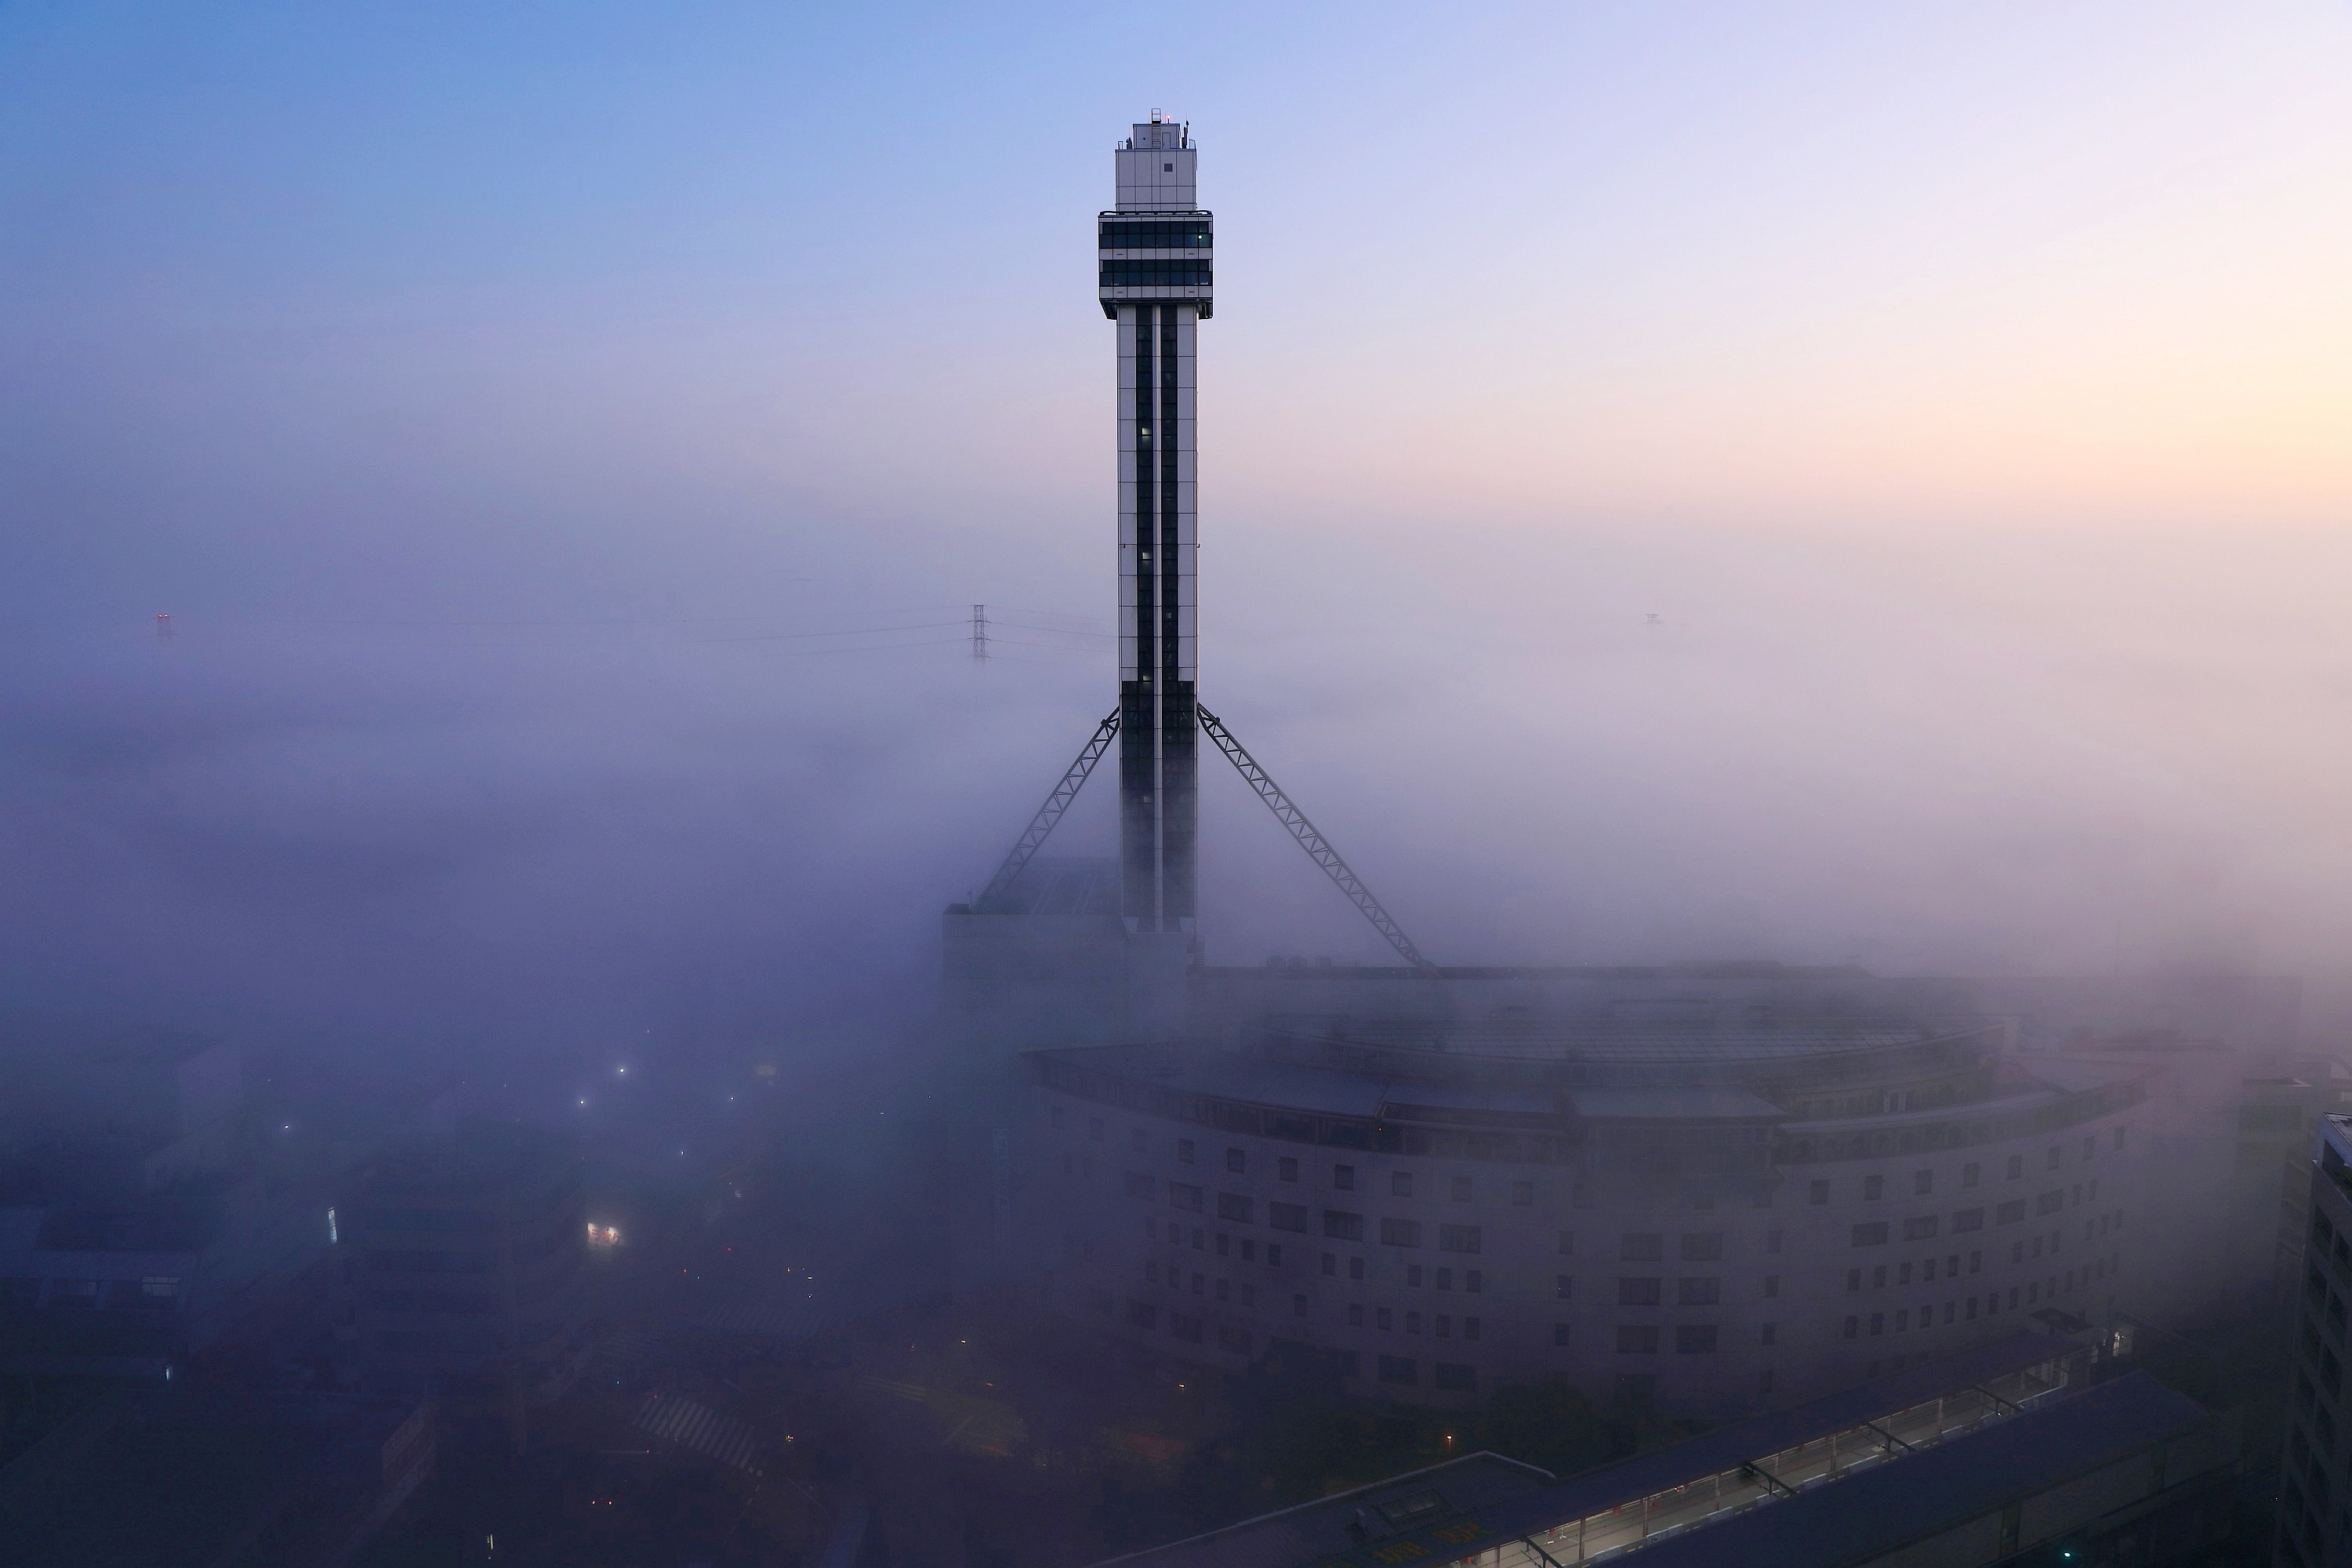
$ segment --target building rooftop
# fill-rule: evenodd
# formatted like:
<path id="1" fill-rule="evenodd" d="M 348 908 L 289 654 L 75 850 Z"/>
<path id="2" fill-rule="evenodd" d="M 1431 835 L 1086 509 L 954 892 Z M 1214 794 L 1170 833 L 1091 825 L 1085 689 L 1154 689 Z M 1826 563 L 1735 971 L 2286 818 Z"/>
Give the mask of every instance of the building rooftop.
<path id="1" fill-rule="evenodd" d="M 2203 1407 L 2142 1372 L 2135 1372 L 2015 1420 L 1996 1423 L 1894 1464 L 1871 1469 L 1834 1488 L 1808 1491 L 1649 1548 L 1643 1554 L 1643 1568 L 1746 1568 L 1761 1562 L 1828 1568 L 1882 1562 L 1892 1552 L 1994 1513 L 2003 1507 L 2180 1437 L 2210 1419 Z"/>
<path id="2" fill-rule="evenodd" d="M 1527 1468 L 1489 1455 L 1409 1475 L 1115 1561 L 1142 1568 L 1389 1568 L 1449 1560 L 1532 1537 L 1563 1563 L 1644 1544 L 1758 1510 L 1757 1517 L 1788 1514 L 1795 1502 L 1825 1496 L 1833 1513 L 1859 1496 L 1844 1482 L 1899 1458 L 1903 1467 L 1887 1470 L 1899 1490 L 1929 1472 L 1911 1467 L 1924 1455 L 1955 1450 L 2054 1400 L 2061 1410 L 2089 1396 L 2074 1394 L 2087 1352 L 2072 1340 L 2022 1332 L 1948 1359 L 1901 1371 L 1839 1394 L 1562 1480 L 1525 1484 Z M 2053 1439 L 1967 1449 L 1976 1461 L 1958 1467 L 1980 1489 L 2051 1451 L 2095 1453 L 2144 1428 L 2143 1446 L 2203 1416 L 2202 1409 L 2137 1373 Z M 1785 1561 L 1769 1552 L 1729 1561 Z"/>
<path id="3" fill-rule="evenodd" d="M 1370 1531 L 1392 1531 L 1422 1519 L 1442 1519 L 1495 1506 L 1540 1490 L 1556 1480 L 1550 1472 L 1490 1453 L 1483 1452 L 1395 1477 L 1105 1563 L 1141 1568 L 1288 1568 L 1291 1564 L 1323 1561 L 1349 1552 Z"/>
<path id="4" fill-rule="evenodd" d="M 1977 1021 L 1937 1023 L 1835 1016 L 1800 1016 L 1761 1007 L 1716 1013 L 1663 1005 L 1653 1010 L 1627 1005 L 1606 1018 L 1508 1017 L 1476 1020 L 1293 1017 L 1272 1022 L 1276 1037 L 1320 1046 L 1429 1052 L 1472 1058 L 1601 1062 L 1689 1063 L 1781 1059 L 1840 1052 L 1866 1052 L 1940 1040 L 1975 1037 L 1999 1026 Z"/>

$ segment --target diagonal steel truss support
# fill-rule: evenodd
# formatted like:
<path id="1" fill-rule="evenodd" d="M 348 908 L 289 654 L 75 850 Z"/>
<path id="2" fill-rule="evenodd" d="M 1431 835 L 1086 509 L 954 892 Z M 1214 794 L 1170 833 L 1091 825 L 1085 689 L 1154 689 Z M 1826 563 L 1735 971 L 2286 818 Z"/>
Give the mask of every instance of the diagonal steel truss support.
<path id="1" fill-rule="evenodd" d="M 1425 970 L 1433 967 L 1338 852 L 1214 715 L 1204 708 L 1197 709 L 1199 722 L 1204 731 L 1298 843 L 1391 945 L 1413 967 Z"/>
<path id="2" fill-rule="evenodd" d="M 1034 816 L 974 904 L 977 909 L 1003 896 L 1055 826 L 1120 728 L 1120 712 L 1116 708 L 1100 724 Z"/>

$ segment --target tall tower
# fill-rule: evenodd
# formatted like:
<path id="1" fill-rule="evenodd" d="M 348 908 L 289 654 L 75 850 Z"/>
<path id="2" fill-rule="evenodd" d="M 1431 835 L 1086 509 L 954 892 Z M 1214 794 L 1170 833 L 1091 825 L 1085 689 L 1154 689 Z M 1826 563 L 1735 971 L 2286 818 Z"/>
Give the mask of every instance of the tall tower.
<path id="1" fill-rule="evenodd" d="M 1121 907 L 1128 928 L 1138 932 L 1189 932 L 1193 929 L 1197 783 L 1194 377 L 1196 324 L 1212 314 L 1212 216 L 1197 205 L 1194 150 L 1188 130 L 1154 111 L 1115 152 L 1117 205 L 1098 217 L 1099 300 L 1117 325 L 1118 388 Z"/>

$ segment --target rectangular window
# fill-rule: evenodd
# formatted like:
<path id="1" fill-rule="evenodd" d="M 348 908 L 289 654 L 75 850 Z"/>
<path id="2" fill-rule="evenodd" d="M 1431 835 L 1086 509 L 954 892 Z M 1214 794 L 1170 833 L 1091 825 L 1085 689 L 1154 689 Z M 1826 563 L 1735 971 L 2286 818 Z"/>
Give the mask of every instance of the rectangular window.
<path id="1" fill-rule="evenodd" d="M 1156 1329 L 1158 1312 L 1155 1305 L 1148 1302 L 1131 1300 L 1127 1307 L 1127 1321 L 1132 1326 L 1148 1330 Z"/>
<path id="2" fill-rule="evenodd" d="M 1676 1303 L 1680 1306 L 1708 1306 L 1719 1304 L 1721 1298 L 1721 1279 L 1714 1277 L 1685 1277 L 1678 1279 Z"/>
<path id="3" fill-rule="evenodd" d="M 1460 1254 L 1478 1254 L 1482 1248 L 1482 1227 L 1477 1225 L 1440 1224 L 1438 1229 L 1439 1246 L 1442 1250 Z"/>
<path id="4" fill-rule="evenodd" d="M 1366 1279 L 1366 1260 L 1360 1257 L 1353 1257 L 1349 1259 L 1349 1276 L 1351 1280 L 1360 1281 Z"/>
<path id="5" fill-rule="evenodd" d="M 1203 1206 L 1203 1192 L 1201 1186 L 1172 1182 L 1168 1184 L 1168 1200 L 1171 1205 L 1191 1212 L 1200 1212 Z"/>
<path id="6" fill-rule="evenodd" d="M 1779 1255 L 1783 1251 L 1784 1233 L 1780 1228 L 1768 1230 L 1766 1250 L 1769 1255 Z"/>
<path id="7" fill-rule="evenodd" d="M 1349 1191 L 1354 1189 L 1355 1170 L 1352 1165 L 1339 1164 L 1333 1167 L 1333 1185 L 1336 1190 Z"/>
<path id="8" fill-rule="evenodd" d="M 1964 1165 L 1962 1173 L 1962 1187 L 1967 1188 L 1973 1188 L 1979 1184 L 1980 1166 L 1976 1163 L 1969 1163 Z"/>
<path id="9" fill-rule="evenodd" d="M 2059 1212 L 2064 1207 L 2065 1196 L 2063 1190 L 2054 1190 L 2039 1194 L 2036 1201 L 2037 1214 L 2044 1215 Z"/>
<path id="10" fill-rule="evenodd" d="M 1195 1160 L 1195 1142 L 1190 1139 L 1178 1139 L 1176 1146 L 1178 1158 L 1181 1163 L 1192 1163 Z"/>
<path id="11" fill-rule="evenodd" d="M 1326 1276 L 1335 1276 L 1337 1268 L 1337 1259 L 1335 1255 L 1326 1252 L 1321 1255 L 1321 1273 Z"/>
<path id="12" fill-rule="evenodd" d="M 1720 1259 L 1723 1256 L 1724 1239 L 1723 1232 L 1709 1233 L 1683 1233 L 1680 1237 L 1680 1257 L 1683 1261 L 1712 1261 Z"/>
<path id="13" fill-rule="evenodd" d="M 1979 1207 L 1954 1212 L 1952 1218 L 1952 1230 L 1956 1235 L 1979 1230 L 1984 1226 L 1985 1210 Z"/>
<path id="14" fill-rule="evenodd" d="M 1663 1280 L 1656 1278 L 1620 1278 L 1618 1301 L 1621 1306 L 1656 1306 L 1663 1302 Z"/>
<path id="15" fill-rule="evenodd" d="M 1364 1322 L 1364 1308 L 1360 1304 L 1350 1304 L 1347 1310 L 1347 1321 L 1350 1327 L 1362 1327 Z"/>
<path id="16" fill-rule="evenodd" d="M 1776 1274 L 1765 1276 L 1762 1294 L 1765 1299 L 1777 1299 L 1780 1293 L 1780 1277 Z"/>
<path id="17" fill-rule="evenodd" d="M 1268 1243 L 1266 1249 L 1266 1261 L 1269 1267 L 1281 1267 L 1283 1260 L 1281 1244 Z"/>
<path id="18" fill-rule="evenodd" d="M 1475 1342 L 1481 1338 L 1481 1320 L 1475 1317 L 1465 1317 L 1463 1321 L 1463 1338 L 1467 1341 Z"/>
<path id="19" fill-rule="evenodd" d="M 1225 1152 L 1225 1167 L 1229 1173 L 1243 1174 L 1245 1170 L 1246 1159 L 1244 1151 L 1238 1148 L 1228 1148 Z"/>
<path id="20" fill-rule="evenodd" d="M 1764 1346 L 1774 1346 L 1777 1342 L 1777 1321 L 1766 1321 L 1760 1326 L 1759 1343 Z"/>
<path id="21" fill-rule="evenodd" d="M 1327 1209 L 1323 1213 L 1323 1235 L 1328 1238 L 1360 1241 L 1363 1238 L 1365 1231 L 1364 1217 L 1361 1214 Z"/>
<path id="22" fill-rule="evenodd" d="M 1453 1202 L 1471 1202 L 1474 1197 L 1474 1179 L 1468 1176 L 1457 1175 L 1450 1179 L 1450 1195 Z"/>
<path id="23" fill-rule="evenodd" d="M 1272 1228 L 1304 1234 L 1308 1228 L 1308 1212 L 1305 1205 L 1269 1201 L 1266 1222 Z"/>
<path id="24" fill-rule="evenodd" d="M 1418 1288 L 1423 1284 L 1423 1266 L 1417 1264 L 1408 1265 L 1406 1271 L 1406 1284 L 1410 1287 Z"/>
<path id="25" fill-rule="evenodd" d="M 1574 1277 L 1570 1275 L 1564 1274 L 1556 1276 L 1555 1292 L 1557 1300 L 1571 1300 L 1573 1296 Z"/>
<path id="26" fill-rule="evenodd" d="M 1453 1289 L 1454 1271 L 1448 1268 L 1439 1268 L 1435 1274 L 1435 1288 L 1441 1291 Z"/>
<path id="27" fill-rule="evenodd" d="M 1889 1240 L 1889 1225 L 1885 1222 L 1864 1222 L 1853 1225 L 1851 1230 L 1851 1245 L 1857 1247 L 1872 1246 L 1884 1244 Z"/>
<path id="28" fill-rule="evenodd" d="M 2022 1155 L 2011 1155 L 2008 1160 L 2006 1174 L 2008 1179 L 2015 1180 L 2021 1176 L 2022 1169 Z"/>
<path id="29" fill-rule="evenodd" d="M 1928 1195 L 1933 1192 L 1934 1173 L 1931 1170 L 1921 1170 L 1915 1173 L 1915 1195 Z"/>
<path id="30" fill-rule="evenodd" d="M 1449 1314 L 1440 1313 L 1433 1316 L 1433 1331 L 1435 1337 L 1444 1338 L 1451 1336 L 1452 1319 Z"/>
<path id="31" fill-rule="evenodd" d="M 1153 1177 L 1143 1173 L 1129 1172 L 1124 1175 L 1124 1189 L 1127 1196 L 1149 1200 L 1154 1197 L 1156 1184 Z"/>
<path id="32" fill-rule="evenodd" d="M 1416 1310 L 1408 1310 L 1405 1314 L 1405 1322 L 1404 1332 L 1417 1334 L 1422 1331 L 1422 1314 Z"/>
<path id="33" fill-rule="evenodd" d="M 1652 1233 L 1628 1233 L 1622 1235 L 1621 1240 L 1621 1261 L 1660 1261 L 1664 1258 L 1663 1235 Z"/>
<path id="34" fill-rule="evenodd" d="M 1277 1179 L 1287 1184 L 1298 1181 L 1299 1172 L 1298 1161 L 1294 1157 L 1284 1156 L 1277 1160 Z"/>
<path id="35" fill-rule="evenodd" d="M 1392 1326 L 1392 1310 L 1385 1307 L 1378 1307 L 1374 1310 L 1375 1325 L 1379 1330 L 1385 1331 L 1391 1330 Z"/>
<path id="36" fill-rule="evenodd" d="M 1246 1195 L 1232 1194 L 1220 1194 L 1218 1197 L 1218 1214 L 1220 1220 L 1244 1225 L 1255 1223 L 1253 1200 Z"/>
<path id="37" fill-rule="evenodd" d="M 1859 1331 L 1859 1318 L 1854 1315 L 1849 1315 L 1844 1318 L 1843 1333 L 1844 1338 L 1851 1339 L 1856 1338 Z"/>
<path id="38" fill-rule="evenodd" d="M 1717 1351 L 1718 1329 L 1717 1325 L 1680 1325 L 1675 1328 L 1675 1353 L 1714 1353 Z"/>
<path id="39" fill-rule="evenodd" d="M 1814 1205 L 1826 1205 L 1830 1200 L 1830 1183 L 1825 1179 L 1818 1179 L 1811 1182 L 1809 1187 L 1809 1202 Z"/>
<path id="40" fill-rule="evenodd" d="M 1433 1382 L 1436 1387 L 1452 1392 L 1475 1393 L 1478 1387 L 1475 1369 L 1467 1364 L 1439 1363 L 1433 1364 Z"/>
<path id="41" fill-rule="evenodd" d="M 1465 1270 L 1465 1282 L 1464 1289 L 1470 1293 L 1481 1293 L 1483 1289 L 1483 1273 L 1476 1269 Z"/>
<path id="42" fill-rule="evenodd" d="M 1531 1206 L 1535 1200 L 1535 1184 L 1531 1181 L 1514 1181 L 1511 1190 L 1511 1203 L 1516 1206 Z"/>
<path id="43" fill-rule="evenodd" d="M 1996 1223 L 2003 1225 L 2021 1222 L 2026 1215 L 2026 1205 L 2022 1199 L 2004 1202 L 1999 1205 L 1996 1213 Z"/>
<path id="44" fill-rule="evenodd" d="M 1906 1242 L 1932 1238 L 1938 1234 L 1940 1220 L 1939 1215 L 1926 1215 L 1912 1218 L 1905 1221 L 1904 1235 Z"/>
<path id="45" fill-rule="evenodd" d="M 1867 1201 L 1874 1201 L 1882 1198 L 1884 1192 L 1884 1176 L 1873 1174 L 1863 1179 L 1863 1198 Z"/>
<path id="46" fill-rule="evenodd" d="M 1378 1358 L 1378 1373 L 1380 1382 L 1386 1384 L 1411 1385 L 1418 1383 L 1417 1362 L 1412 1359 L 1383 1355 Z"/>
<path id="47" fill-rule="evenodd" d="M 1380 1241 L 1384 1245 L 1401 1247 L 1418 1247 L 1422 1245 L 1421 1222 L 1397 1218 L 1382 1218 L 1380 1227 Z"/>
<path id="48" fill-rule="evenodd" d="M 1568 1348 L 1571 1342 L 1570 1325 L 1566 1323 L 1554 1323 L 1552 1342 L 1556 1348 Z"/>
<path id="49" fill-rule="evenodd" d="M 2053 1171 L 2062 1168 L 2063 1158 L 2063 1150 L 2062 1146 L 2051 1146 L 2046 1152 L 2046 1169 Z"/>
<path id="50" fill-rule="evenodd" d="M 1847 1289 L 1851 1292 L 1859 1291 L 1862 1287 L 1862 1270 L 1858 1268 L 1849 1268 L 1847 1279 Z"/>
<path id="51" fill-rule="evenodd" d="M 1294 1316 L 1301 1318 L 1307 1316 L 1307 1298 L 1302 1294 L 1296 1294 L 1293 1298 L 1293 1305 Z"/>
<path id="52" fill-rule="evenodd" d="M 1656 1325 L 1619 1325 L 1616 1329 L 1616 1349 L 1619 1353 L 1653 1354 L 1658 1352 L 1660 1331 Z"/>
<path id="53" fill-rule="evenodd" d="M 1409 1172 L 1398 1171 L 1391 1173 L 1391 1195 L 1401 1197 L 1412 1197 L 1413 1189 L 1412 1177 Z"/>
<path id="54" fill-rule="evenodd" d="M 1559 1256 L 1573 1256 L 1575 1237 L 1573 1231 L 1559 1231 L 1557 1235 L 1556 1250 Z"/>

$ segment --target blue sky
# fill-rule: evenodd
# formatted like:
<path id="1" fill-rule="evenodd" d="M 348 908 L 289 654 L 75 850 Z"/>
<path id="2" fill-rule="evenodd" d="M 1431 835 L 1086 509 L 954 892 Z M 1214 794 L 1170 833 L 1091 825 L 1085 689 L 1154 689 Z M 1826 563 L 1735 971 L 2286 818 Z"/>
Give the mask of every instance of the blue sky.
<path id="1" fill-rule="evenodd" d="M 1601 960 L 1751 952 L 1906 965 L 2137 963 L 2254 929 L 2273 962 L 2325 970 L 2352 928 L 2328 777 L 2351 757 L 2335 711 L 2352 657 L 2332 605 L 2352 487 L 2352 11 L 2340 5 L 1704 5 L 1407 7 L 174 6 L 18 5 L 0 10 L 0 580 L 9 605 L 16 876 L 51 892 L 21 977 L 103 992 L 136 971 L 162 1005 L 365 1009 L 393 989 L 531 1012 L 557 982 L 636 952 L 598 1009 L 669 989 L 788 999 L 919 971 L 931 912 L 977 878 L 1108 700 L 1110 467 L 1109 340 L 1091 299 L 1087 232 L 1125 124 L 1157 106 L 1192 121 L 1220 232 L 1218 315 L 1202 334 L 1207 689 L 1442 954 Z M 1240 798 L 1209 804 L 1217 952 L 1378 952 Z M 981 600 L 1053 626 L 975 679 L 946 624 Z"/>

